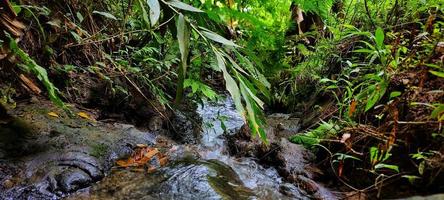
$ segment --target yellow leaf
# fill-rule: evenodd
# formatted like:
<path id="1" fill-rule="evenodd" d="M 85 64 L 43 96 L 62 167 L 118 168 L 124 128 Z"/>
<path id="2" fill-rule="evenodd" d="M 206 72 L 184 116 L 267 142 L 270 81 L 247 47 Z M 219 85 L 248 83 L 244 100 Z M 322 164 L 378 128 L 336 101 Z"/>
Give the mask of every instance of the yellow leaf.
<path id="1" fill-rule="evenodd" d="M 56 118 L 60 116 L 56 113 L 54 112 L 51 112 L 47 113 L 47 114 L 52 117 L 56 117 Z"/>
<path id="2" fill-rule="evenodd" d="M 77 112 L 77 115 L 85 119 L 91 120 L 92 121 L 96 121 L 94 119 L 90 117 L 87 113 L 83 112 L 79 112 L 78 114 Z"/>

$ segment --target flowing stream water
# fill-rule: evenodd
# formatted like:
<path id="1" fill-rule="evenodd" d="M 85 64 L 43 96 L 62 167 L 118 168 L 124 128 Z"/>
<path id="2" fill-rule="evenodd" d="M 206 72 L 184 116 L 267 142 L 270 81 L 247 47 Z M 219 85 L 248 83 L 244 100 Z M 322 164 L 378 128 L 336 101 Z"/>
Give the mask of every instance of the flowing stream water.
<path id="1" fill-rule="evenodd" d="M 298 190 L 293 184 L 285 183 L 274 168 L 265 168 L 260 165 L 252 158 L 235 158 L 227 154 L 227 147 L 224 134 L 233 134 L 241 128 L 244 122 L 237 112 L 230 98 L 216 103 L 207 103 L 198 107 L 197 112 L 202 119 L 202 128 L 201 137 L 196 145 L 177 145 L 173 147 L 176 152 L 171 165 L 153 174 L 146 174 L 129 170 L 115 170 L 103 180 L 91 187 L 86 189 L 71 197 L 71 199 L 293 199 L 279 192 L 284 188 L 297 196 Z"/>
<path id="2" fill-rule="evenodd" d="M 180 128 L 174 134 L 192 138 L 185 141 L 173 140 L 174 136 L 163 128 L 156 133 L 140 130 L 131 125 L 96 122 L 86 119 L 73 119 L 65 116 L 51 117 L 48 112 L 63 112 L 54 107 L 50 102 L 44 101 L 18 105 L 13 114 L 17 118 L 0 126 L 0 199 L 14 200 L 19 199 L 117 199 L 230 199 L 309 199 L 313 197 L 320 199 L 336 199 L 334 195 L 313 180 L 307 167 L 311 164 L 304 156 L 308 152 L 302 147 L 288 142 L 285 136 L 274 137 L 284 153 L 280 157 L 285 166 L 265 165 L 257 157 L 244 154 L 229 155 L 228 139 L 237 134 L 244 124 L 244 120 L 237 112 L 231 99 L 227 98 L 217 102 L 200 105 L 192 115 L 185 114 L 173 123 Z M 156 171 L 149 173 L 142 169 L 124 169 L 115 166 L 116 160 L 129 156 L 138 143 L 161 149 L 169 156 L 169 163 L 163 167 L 157 167 Z M 269 122 L 278 122 L 280 127 L 292 134 L 298 130 L 298 121 L 289 119 L 288 115 L 269 115 Z M 289 184 L 282 176 L 282 169 L 296 180 L 303 180 L 300 184 L 294 181 Z M 240 142 L 255 145 L 254 150 L 262 143 L 245 140 Z M 191 130 L 199 130 L 197 134 L 193 134 Z M 197 124 L 195 129 L 189 124 Z M 237 143 L 236 139 L 229 144 Z M 267 130 L 270 134 L 275 131 Z M 17 138 L 17 134 L 24 135 Z M 310 192 L 305 189 L 312 188 Z"/>

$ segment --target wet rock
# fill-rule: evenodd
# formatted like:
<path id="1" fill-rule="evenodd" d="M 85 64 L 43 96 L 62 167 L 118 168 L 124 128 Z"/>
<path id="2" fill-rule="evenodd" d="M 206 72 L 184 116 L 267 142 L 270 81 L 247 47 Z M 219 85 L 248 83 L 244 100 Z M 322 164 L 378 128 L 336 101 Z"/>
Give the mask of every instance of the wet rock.
<path id="1" fill-rule="evenodd" d="M 275 159 L 281 163 L 278 168 L 281 174 L 286 179 L 291 181 L 295 181 L 297 176 L 298 175 L 302 174 L 307 177 L 313 178 L 313 173 L 309 170 L 312 168 L 310 162 L 314 157 L 311 153 L 306 150 L 303 146 L 295 144 L 290 142 L 285 138 L 281 138 L 279 145 L 280 148 L 276 151 L 276 155 Z"/>
<path id="2" fill-rule="evenodd" d="M 266 128 L 267 138 L 269 141 L 270 145 L 265 145 L 257 138 L 252 138 L 248 126 L 244 126 L 238 133 L 228 138 L 229 142 L 229 149 L 231 154 L 240 157 L 249 156 L 257 158 L 262 165 L 275 167 L 278 170 L 279 174 L 287 182 L 301 186 L 305 186 L 296 188 L 283 184 L 279 189 L 285 194 L 295 198 L 300 198 L 300 196 L 309 196 L 321 199 L 337 199 L 329 190 L 313 181 L 320 171 L 311 163 L 314 159 L 314 155 L 302 146 L 290 142 L 287 138 L 292 135 L 296 134 L 299 130 L 301 121 L 297 118 L 293 118 L 289 115 L 283 114 L 273 114 L 267 118 L 268 127 Z"/>
<path id="3" fill-rule="evenodd" d="M 10 135 L 2 135 L 6 137 L 13 136 L 14 130 L 11 126 L 24 126 L 19 131 L 26 130 L 26 136 L 19 140 L 13 140 L 20 142 L 13 148 L 0 148 L 4 154 L 0 159 L 0 168 L 4 167 L 1 163 L 6 163 L 10 166 L 14 166 L 17 170 L 0 170 L 0 199 L 57 199 L 68 195 L 80 189 L 85 188 L 102 179 L 114 164 L 115 160 L 131 154 L 133 147 L 137 144 L 146 144 L 151 145 L 155 143 L 155 138 L 153 134 L 137 130 L 134 126 L 124 125 L 114 125 L 91 121 L 84 119 L 73 119 L 62 115 L 63 111 L 58 110 L 47 102 L 41 102 L 37 105 L 19 105 L 13 116 L 20 116 L 20 124 L 3 124 L 0 130 Z M 47 115 L 48 111 L 59 113 L 60 117 L 52 118 Z M 6 180 L 12 180 L 14 185 L 9 184 Z M 14 172 L 19 170 L 21 173 Z"/>
<path id="4" fill-rule="evenodd" d="M 209 161 L 207 162 L 200 162 L 189 165 L 184 165 L 180 164 L 169 171 L 167 173 L 169 177 L 160 187 L 160 193 L 163 193 L 162 199 L 247 199 L 254 195 L 248 188 L 244 187 L 236 173 L 229 167 L 217 161 Z"/>
<path id="5" fill-rule="evenodd" d="M 310 198 L 307 197 L 301 193 L 299 188 L 297 188 L 294 184 L 286 183 L 284 184 L 283 184 L 279 187 L 279 191 L 283 194 L 291 198 L 303 200 L 308 199 Z"/>
<path id="6" fill-rule="evenodd" d="M 79 169 L 68 169 L 68 170 L 61 173 L 57 179 L 58 182 L 60 186 L 60 189 L 65 193 L 69 193 L 85 187 L 92 183 L 92 178 L 88 174 L 83 171 Z"/>

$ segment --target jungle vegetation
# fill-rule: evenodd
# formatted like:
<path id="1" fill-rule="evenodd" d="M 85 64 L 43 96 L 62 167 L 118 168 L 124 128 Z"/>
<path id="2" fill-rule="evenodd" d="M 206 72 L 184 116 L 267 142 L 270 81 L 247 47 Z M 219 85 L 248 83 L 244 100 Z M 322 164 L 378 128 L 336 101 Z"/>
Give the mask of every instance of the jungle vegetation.
<path id="1" fill-rule="evenodd" d="M 125 119 L 139 123 L 133 114 L 167 116 L 188 102 L 214 101 L 229 94 L 253 133 L 267 143 L 265 115 L 270 112 L 299 113 L 303 118 L 303 130 L 290 138 L 292 142 L 305 145 L 316 153 L 319 164 L 327 169 L 325 174 L 343 189 L 364 192 L 378 190 L 391 181 L 402 180 L 424 191 L 443 192 L 444 134 L 443 126 L 444 118 L 444 2 L 440 0 L 173 0 L 72 0 L 58 1 L 10 0 L 9 3 L 17 16 L 5 14 L 1 17 L 0 50 L 1 65 L 0 100 L 3 107 L 13 109 L 16 102 L 31 95 L 44 95 L 68 112 L 70 104 L 79 104 L 89 107 L 98 107 L 109 113 L 123 113 Z"/>

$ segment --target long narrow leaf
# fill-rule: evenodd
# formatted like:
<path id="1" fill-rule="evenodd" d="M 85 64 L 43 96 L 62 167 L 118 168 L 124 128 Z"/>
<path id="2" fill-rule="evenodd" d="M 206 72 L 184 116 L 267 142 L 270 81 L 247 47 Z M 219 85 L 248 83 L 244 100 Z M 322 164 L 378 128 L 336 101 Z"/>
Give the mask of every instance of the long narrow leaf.
<path id="1" fill-rule="evenodd" d="M 160 9 L 160 5 L 158 0 L 147 0 L 147 3 L 150 9 L 150 21 L 152 26 L 153 26 L 157 23 L 160 18 L 160 14 L 161 10 Z"/>
<path id="2" fill-rule="evenodd" d="M 172 1 L 168 1 L 167 3 L 172 6 L 180 9 L 183 10 L 194 12 L 205 12 L 201 10 L 192 6 L 177 0 L 170 0 Z"/>
<path id="3" fill-rule="evenodd" d="M 209 39 L 222 44 L 230 46 L 239 47 L 239 46 L 234 43 L 234 42 L 223 37 L 213 32 L 207 31 L 202 31 L 203 35 Z"/>
<path id="4" fill-rule="evenodd" d="M 221 55 L 221 53 L 216 50 L 214 50 L 215 55 L 217 60 L 218 66 L 221 70 L 223 72 L 223 76 L 226 83 L 226 88 L 232 97 L 235 104 L 236 108 L 245 120 L 245 111 L 242 104 L 241 99 L 241 94 L 238 86 L 236 82 L 229 73 L 228 73 L 223 55 Z"/>

